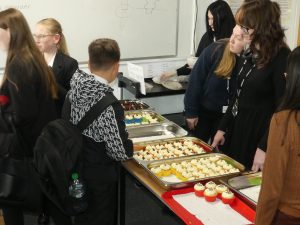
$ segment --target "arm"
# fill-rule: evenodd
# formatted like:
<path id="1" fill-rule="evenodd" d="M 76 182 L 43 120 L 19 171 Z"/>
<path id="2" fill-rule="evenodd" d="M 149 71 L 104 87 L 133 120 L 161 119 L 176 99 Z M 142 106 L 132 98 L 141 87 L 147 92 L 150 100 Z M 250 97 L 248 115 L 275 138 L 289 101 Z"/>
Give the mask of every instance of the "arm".
<path id="1" fill-rule="evenodd" d="M 271 80 L 273 85 L 274 95 L 274 111 L 278 105 L 282 96 L 283 96 L 285 89 L 286 82 L 284 74 L 286 72 L 286 68 L 288 55 L 290 51 L 286 49 L 287 50 L 283 50 L 278 54 L 280 54 L 277 58 L 273 65 L 274 65 L 274 68 L 272 72 L 272 78 Z M 264 151 L 266 150 L 267 144 L 268 132 L 269 128 L 268 127 L 264 135 L 261 139 L 259 143 L 258 148 L 262 149 Z"/>
<path id="2" fill-rule="evenodd" d="M 272 73 L 272 81 L 274 93 L 274 111 L 278 105 L 282 96 L 283 96 L 285 88 L 285 80 L 284 73 L 286 70 L 287 61 L 288 55 L 291 51 L 288 49 L 282 49 L 279 53 L 278 57 L 277 58 L 273 64 L 274 66 Z M 269 126 L 268 126 L 258 145 L 258 147 L 255 154 L 252 169 L 254 171 L 263 170 L 263 167 L 265 159 L 265 152 L 267 144 L 267 140 L 269 131 Z"/>
<path id="3" fill-rule="evenodd" d="M 108 107 L 101 115 L 101 119 L 105 124 L 100 128 L 100 132 L 106 144 L 107 154 L 112 158 L 117 161 L 121 161 L 126 160 L 133 155 L 133 146 L 132 142 L 128 137 L 128 133 L 125 126 L 124 117 L 124 112 L 119 102 L 117 102 Z"/>
<path id="4" fill-rule="evenodd" d="M 282 143 L 282 139 L 284 134 L 283 129 L 280 129 L 280 125 L 276 115 L 274 115 L 271 122 L 270 129 L 270 133 L 268 141 L 268 147 L 266 159 L 263 174 L 263 180 L 257 207 L 256 212 L 256 225 L 266 225 L 270 224 L 274 216 L 277 209 L 284 182 L 285 182 L 285 176 L 287 168 L 289 155 L 288 146 Z M 285 126 L 285 124 L 282 125 Z"/>
<path id="5" fill-rule="evenodd" d="M 75 59 L 71 58 L 69 58 L 69 62 L 65 64 L 66 68 L 66 72 L 64 76 L 64 80 L 65 94 L 66 95 L 68 91 L 69 91 L 71 87 L 70 86 L 70 81 L 73 75 L 78 68 L 78 63 Z"/>

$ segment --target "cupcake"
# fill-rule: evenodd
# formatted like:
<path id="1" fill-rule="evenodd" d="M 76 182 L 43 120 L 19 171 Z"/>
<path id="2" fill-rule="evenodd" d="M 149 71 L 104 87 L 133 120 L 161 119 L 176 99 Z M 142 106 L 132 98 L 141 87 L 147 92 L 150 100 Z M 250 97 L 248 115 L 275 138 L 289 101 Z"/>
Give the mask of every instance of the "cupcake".
<path id="1" fill-rule="evenodd" d="M 222 198 L 221 197 L 223 192 L 227 191 L 228 189 L 225 185 L 221 184 L 220 184 L 216 186 L 216 190 L 218 194 L 218 197 Z"/>
<path id="2" fill-rule="evenodd" d="M 207 188 L 206 190 L 205 188 L 204 194 L 205 200 L 209 202 L 214 202 L 216 200 L 217 194 L 216 190 L 212 188 Z"/>
<path id="3" fill-rule="evenodd" d="M 203 197 L 204 195 L 205 186 L 204 185 L 200 183 L 196 183 L 194 186 L 195 195 L 199 197 Z"/>
<path id="4" fill-rule="evenodd" d="M 209 188 L 214 189 L 215 189 L 216 185 L 213 181 L 210 181 L 206 183 L 205 186 L 206 188 L 211 189 Z"/>
<path id="5" fill-rule="evenodd" d="M 222 202 L 225 204 L 229 204 L 233 203 L 233 202 L 235 198 L 234 194 L 229 190 L 228 190 L 222 193 Z"/>

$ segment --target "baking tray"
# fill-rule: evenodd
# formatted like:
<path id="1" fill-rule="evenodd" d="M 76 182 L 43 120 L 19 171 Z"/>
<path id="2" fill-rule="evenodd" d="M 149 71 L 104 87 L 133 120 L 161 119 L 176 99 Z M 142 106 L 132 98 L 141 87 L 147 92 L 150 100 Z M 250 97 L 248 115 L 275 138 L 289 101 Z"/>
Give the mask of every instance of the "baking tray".
<path id="1" fill-rule="evenodd" d="M 257 205 L 257 202 L 261 184 L 262 180 L 262 172 L 255 172 L 257 173 L 251 172 L 246 172 L 239 176 L 232 178 L 223 178 L 219 180 L 220 182 L 224 184 L 237 193 L 242 196 L 250 203 L 255 206 Z"/>
<path id="2" fill-rule="evenodd" d="M 206 143 L 199 139 L 194 137 L 176 137 L 174 138 L 170 138 L 153 141 L 137 142 L 134 145 L 134 154 L 133 158 L 140 164 L 162 159 L 181 157 L 192 155 L 196 155 L 201 154 L 208 153 L 212 151 L 212 147 Z M 199 148 L 195 148 L 196 145 Z"/>
<path id="3" fill-rule="evenodd" d="M 127 128 L 144 126 L 148 127 L 147 126 L 156 124 L 160 124 L 168 121 L 168 120 L 159 114 L 152 110 L 148 109 L 146 110 L 141 110 L 125 111 L 125 123 Z M 135 118 L 138 116 L 140 116 L 140 118 Z M 153 119 L 155 121 L 150 121 Z"/>
<path id="4" fill-rule="evenodd" d="M 186 224 L 193 225 L 204 225 L 196 216 L 190 213 L 190 212 L 174 199 L 175 194 L 176 195 L 187 194 L 193 192 L 195 192 L 194 191 L 193 187 L 187 187 L 189 188 L 185 188 L 176 190 L 172 190 L 164 192 L 161 196 L 163 200 L 173 212 L 181 218 Z M 235 201 L 231 204 L 229 206 L 247 219 L 252 222 L 254 222 L 255 218 L 255 210 L 250 207 L 245 203 L 244 203 L 242 197 L 241 199 L 239 195 L 236 195 Z M 199 198 L 197 197 L 195 196 L 195 198 Z"/>
<path id="5" fill-rule="evenodd" d="M 161 139 L 175 137 L 180 137 L 184 136 L 188 134 L 188 132 L 176 124 L 170 121 L 168 121 L 160 124 L 156 124 L 144 126 L 126 127 L 129 134 L 129 138 L 135 143 L 136 142 L 147 141 Z"/>
<path id="6" fill-rule="evenodd" d="M 232 177 L 238 175 L 245 170 L 244 166 L 228 156 L 220 153 L 211 153 L 207 154 L 197 155 L 177 158 L 160 160 L 152 162 L 145 164 L 141 164 L 149 174 L 153 177 L 156 182 L 166 189 L 174 189 L 191 186 L 198 182 L 202 182 L 210 180 L 217 180 L 223 177 Z M 156 168 L 161 166 L 170 165 L 173 163 L 182 164 L 184 160 L 186 164 L 187 163 L 193 160 L 201 160 L 205 161 L 208 157 L 212 157 L 217 158 L 215 165 L 219 165 L 217 161 L 223 162 L 222 160 L 226 161 L 226 165 L 230 165 L 234 168 L 239 169 L 236 171 L 224 174 L 212 174 L 205 176 L 201 178 L 190 178 L 186 180 L 180 180 L 174 175 L 162 177 L 155 173 L 154 173 L 152 168 Z M 175 171 L 170 169 L 165 172 L 167 173 L 170 171 Z M 208 173 L 212 169 L 209 169 Z"/>
<path id="7" fill-rule="evenodd" d="M 149 109 L 150 107 L 150 106 L 140 100 L 134 99 L 133 100 L 129 99 L 124 99 L 126 100 L 120 100 L 120 102 L 124 110 L 125 111 L 140 110 Z"/>

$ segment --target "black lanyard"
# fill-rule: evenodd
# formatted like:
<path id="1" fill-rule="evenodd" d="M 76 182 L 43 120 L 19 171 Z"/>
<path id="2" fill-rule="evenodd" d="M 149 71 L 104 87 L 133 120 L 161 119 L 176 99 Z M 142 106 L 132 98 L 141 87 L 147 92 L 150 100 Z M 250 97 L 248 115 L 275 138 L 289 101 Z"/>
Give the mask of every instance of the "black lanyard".
<path id="1" fill-rule="evenodd" d="M 236 116 L 238 113 L 238 100 L 241 93 L 242 89 L 243 86 L 245 81 L 248 77 L 254 68 L 255 66 L 255 64 L 253 64 L 253 65 L 246 74 L 243 78 L 238 88 L 237 89 L 237 95 L 235 101 L 235 102 L 232 108 L 232 112 L 233 116 Z M 247 58 L 244 62 L 242 67 L 238 74 L 238 78 L 239 77 L 244 69 L 244 67 L 247 61 Z"/>

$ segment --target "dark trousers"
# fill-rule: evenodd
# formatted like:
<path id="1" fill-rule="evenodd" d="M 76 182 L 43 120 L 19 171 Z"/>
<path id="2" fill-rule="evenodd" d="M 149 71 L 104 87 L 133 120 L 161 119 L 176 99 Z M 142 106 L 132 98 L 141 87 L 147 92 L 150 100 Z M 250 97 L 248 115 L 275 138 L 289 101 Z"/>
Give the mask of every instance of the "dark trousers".
<path id="1" fill-rule="evenodd" d="M 72 222 L 70 217 L 62 213 L 51 201 L 47 200 L 45 200 L 44 205 L 44 209 L 45 213 L 51 217 L 56 225 L 72 225 Z M 23 209 L 15 207 L 7 207 L 2 209 L 3 213 L 3 217 L 4 219 L 5 225 L 24 225 L 24 220 Z"/>
<path id="2" fill-rule="evenodd" d="M 287 215 L 283 213 L 278 210 L 276 213 L 272 222 L 271 225 L 300 225 L 300 214 L 299 217 L 295 217 Z"/>
<path id="3" fill-rule="evenodd" d="M 87 179 L 86 182 L 88 190 L 88 204 L 89 202 L 88 208 L 85 212 L 75 217 L 75 225 L 97 225 L 101 224 L 110 225 L 115 225 L 117 222 L 117 182 L 105 182 L 98 180 L 91 180 Z"/>
<path id="4" fill-rule="evenodd" d="M 208 143 L 209 139 L 210 140 L 212 141 L 217 130 L 221 119 L 223 115 L 222 113 L 218 113 L 202 108 L 198 116 L 198 122 L 196 127 L 194 131 L 191 131 L 192 134 L 196 137 Z"/>

